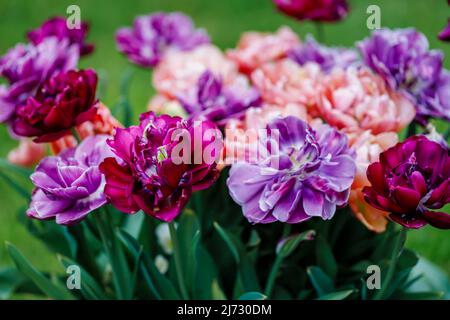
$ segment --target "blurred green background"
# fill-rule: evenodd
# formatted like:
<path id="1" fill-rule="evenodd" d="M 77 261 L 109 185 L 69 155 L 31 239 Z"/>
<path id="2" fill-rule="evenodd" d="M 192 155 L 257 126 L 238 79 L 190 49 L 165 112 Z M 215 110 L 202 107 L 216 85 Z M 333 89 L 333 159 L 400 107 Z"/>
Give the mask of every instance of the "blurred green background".
<path id="1" fill-rule="evenodd" d="M 149 70 L 136 68 L 115 50 L 114 32 L 121 26 L 129 26 L 136 15 L 146 14 L 155 11 L 181 11 L 191 16 L 197 25 L 206 29 L 216 45 L 223 49 L 235 46 L 242 32 L 250 30 L 265 31 L 274 31 L 281 25 L 288 25 L 303 38 L 308 33 L 315 33 L 315 26 L 310 23 L 296 22 L 276 12 L 270 0 L 148 0 L 142 1 L 132 0 L 122 1 L 100 0 L 37 0 L 33 1 L 17 0 L 0 0 L 0 55 L 18 42 L 25 41 L 25 33 L 32 28 L 36 28 L 48 17 L 56 15 L 65 15 L 67 6 L 74 4 L 80 5 L 82 19 L 90 22 L 91 28 L 89 39 L 96 47 L 94 54 L 82 60 L 81 68 L 95 68 L 106 81 L 105 91 L 102 97 L 104 103 L 111 106 L 118 101 L 120 76 L 129 69 L 134 70 L 130 93 L 130 101 L 134 109 L 134 117 L 145 110 L 146 104 L 153 92 Z M 435 36 L 445 25 L 450 13 L 446 0 L 349 0 L 351 7 L 350 15 L 341 23 L 324 25 L 325 44 L 331 45 L 350 46 L 370 33 L 366 26 L 367 15 L 366 10 L 369 5 L 376 4 L 381 8 L 381 23 L 383 27 L 398 28 L 415 27 L 428 37 L 431 47 L 443 50 L 446 56 L 445 67 L 450 68 L 450 44 L 439 42 Z M 50 255 L 44 246 L 28 234 L 18 219 L 23 216 L 27 203 L 15 194 L 13 189 L 1 179 L 0 184 L 0 266 L 11 263 L 5 251 L 4 242 L 9 241 L 16 245 L 38 268 L 46 270 L 61 270 L 54 256 Z M 427 227 L 417 231 L 409 231 L 407 246 L 414 249 L 420 254 L 439 265 L 450 275 L 450 248 L 449 233 Z M 16 144 L 8 135 L 3 125 L 0 129 L 0 156 L 4 157 Z"/>

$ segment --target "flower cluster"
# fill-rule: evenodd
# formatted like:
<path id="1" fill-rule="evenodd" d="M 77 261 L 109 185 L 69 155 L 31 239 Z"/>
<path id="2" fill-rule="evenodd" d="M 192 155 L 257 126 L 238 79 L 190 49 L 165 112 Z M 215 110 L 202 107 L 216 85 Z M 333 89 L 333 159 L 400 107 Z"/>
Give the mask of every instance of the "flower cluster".
<path id="1" fill-rule="evenodd" d="M 69 225 L 80 221 L 93 211 L 108 203 L 123 213 L 133 214 L 139 211 L 166 222 L 175 220 L 188 204 L 193 193 L 211 187 L 221 174 L 228 172 L 227 188 L 232 199 L 242 207 L 243 214 L 251 224 L 273 222 L 298 223 L 314 218 L 329 220 L 348 207 L 367 228 L 376 232 L 384 232 L 389 219 L 409 228 L 419 228 L 428 223 L 438 228 L 450 228 L 449 215 L 438 210 L 450 202 L 449 151 L 445 141 L 428 125 L 428 135 L 417 135 L 400 142 L 399 133 L 416 121 L 424 125 L 431 118 L 450 119 L 449 91 L 450 73 L 442 68 L 442 53 L 429 49 L 427 39 L 416 30 L 378 30 L 357 45 L 362 57 L 355 48 L 327 47 L 309 37 L 303 42 L 289 27 L 282 27 L 273 33 L 250 32 L 243 34 L 236 47 L 223 52 L 212 44 L 204 31 L 196 28 L 189 18 L 179 13 L 157 13 L 136 18 L 133 27 L 119 29 L 116 39 L 118 48 L 131 62 L 154 69 L 152 75 L 156 94 L 150 98 L 149 111 L 141 114 L 139 124 L 123 127 L 96 96 L 97 76 L 93 70 L 76 70 L 78 57 L 93 50 L 85 41 L 87 24 L 76 31 L 67 29 L 64 20 L 55 17 L 27 35 L 32 43 L 14 47 L 0 59 L 0 72 L 9 82 L 0 88 L 1 121 L 8 123 L 14 135 L 21 137 L 20 148 L 10 153 L 10 159 L 18 164 L 32 166 L 45 154 L 45 150 L 34 143 L 49 143 L 54 155 L 42 159 L 31 178 L 35 186 L 28 216 L 39 219 L 56 218 L 57 223 Z M 281 11 L 302 20 L 334 21 L 343 17 L 348 11 L 346 1 L 274 1 Z"/>

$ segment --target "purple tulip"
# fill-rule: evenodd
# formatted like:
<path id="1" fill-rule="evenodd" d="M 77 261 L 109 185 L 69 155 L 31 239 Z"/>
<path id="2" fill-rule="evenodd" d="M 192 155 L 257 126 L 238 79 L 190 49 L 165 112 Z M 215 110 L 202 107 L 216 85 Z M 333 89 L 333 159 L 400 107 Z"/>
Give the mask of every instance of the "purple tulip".
<path id="1" fill-rule="evenodd" d="M 94 49 L 94 45 L 85 43 L 85 39 L 87 35 L 89 28 L 88 24 L 84 22 L 81 22 L 79 28 L 69 29 L 67 25 L 67 19 L 63 17 L 55 17 L 45 21 L 40 27 L 34 30 L 30 31 L 27 35 L 28 39 L 35 45 L 39 44 L 49 37 L 56 37 L 60 41 L 67 39 L 70 45 L 75 44 L 79 49 L 80 55 L 86 55 L 91 53 Z"/>
<path id="2" fill-rule="evenodd" d="M 443 212 L 433 211 L 441 208 L 450 202 L 450 158 L 448 148 L 421 135 L 411 137 L 380 154 L 380 161 L 371 164 L 367 170 L 367 176 L 372 186 L 363 188 L 363 193 L 366 201 L 375 208 L 388 212 L 390 219 L 408 228 L 420 228 L 428 223 L 437 228 L 450 229 L 450 215 Z"/>
<path id="3" fill-rule="evenodd" d="M 190 18 L 180 13 L 155 13 L 150 15 L 137 17 L 134 21 L 132 28 L 123 28 L 118 30 L 116 34 L 116 41 L 118 50 L 127 56 L 130 61 L 144 67 L 153 67 L 157 65 L 165 51 L 170 48 L 173 48 L 184 51 L 191 50 L 200 45 L 205 44 L 210 42 L 209 38 L 204 30 L 195 28 Z"/>
<path id="4" fill-rule="evenodd" d="M 9 122 L 14 119 L 17 106 L 24 103 L 28 97 L 33 96 L 41 85 L 49 78 L 61 72 L 67 71 L 75 68 L 78 62 L 79 56 L 78 50 L 76 46 L 72 45 L 66 40 L 58 41 L 56 38 L 52 37 L 44 40 L 37 45 L 27 44 L 29 45 L 19 44 L 17 45 L 0 58 L 0 75 L 7 79 L 8 85 L 0 86 L 0 122 Z"/>
<path id="5" fill-rule="evenodd" d="M 246 82 L 242 83 L 238 81 L 227 87 L 223 86 L 221 79 L 217 77 L 210 71 L 205 71 L 200 77 L 198 81 L 197 86 L 185 95 L 178 97 L 183 107 L 193 119 L 205 119 L 213 121 L 220 125 L 224 125 L 229 118 L 239 118 L 243 116 L 246 110 L 250 107 L 259 107 L 262 102 L 260 95 L 256 89 L 249 87 Z"/>
<path id="6" fill-rule="evenodd" d="M 402 29 L 396 30 L 382 29 L 374 32 L 371 37 L 359 43 L 359 48 L 363 56 L 364 62 L 384 79 L 392 89 L 404 91 L 415 104 L 417 109 L 416 120 L 424 125 L 429 117 L 441 118 L 449 120 L 449 102 L 437 98 L 446 90 L 447 78 L 442 68 L 443 56 L 441 52 L 436 50 L 429 50 L 429 45 L 425 36 L 413 29 Z"/>
<path id="7" fill-rule="evenodd" d="M 88 137 L 80 143 L 78 147 L 65 150 L 59 155 L 44 158 L 37 167 L 35 172 L 31 175 L 31 179 L 36 188 L 33 193 L 30 208 L 26 211 L 29 217 L 43 220 L 55 218 L 57 224 L 70 225 L 78 222 L 91 212 L 107 202 L 104 192 L 105 181 L 98 166 L 106 157 L 114 156 L 106 143 L 107 135 L 97 135 Z"/>
<path id="8" fill-rule="evenodd" d="M 344 69 L 354 64 L 359 60 L 358 54 L 354 49 L 341 48 L 327 47 L 317 43 L 313 37 L 309 35 L 305 41 L 299 45 L 289 53 L 289 57 L 301 65 L 303 65 L 309 62 L 314 62 L 320 65 L 324 72 L 328 72 L 336 67 Z"/>
<path id="9" fill-rule="evenodd" d="M 253 163 L 237 163 L 232 166 L 227 183 L 231 197 L 242 207 L 244 215 L 251 223 L 268 223 L 276 221 L 291 223 L 298 223 L 314 217 L 320 217 L 325 220 L 332 218 L 337 206 L 345 205 L 349 196 L 349 189 L 353 182 L 356 171 L 353 151 L 349 150 L 347 137 L 328 125 L 322 125 L 315 131 L 304 122 L 296 117 L 288 117 L 283 119 L 277 119 L 268 125 L 268 137 L 278 136 L 277 148 L 273 147 L 272 152 L 266 159 Z"/>

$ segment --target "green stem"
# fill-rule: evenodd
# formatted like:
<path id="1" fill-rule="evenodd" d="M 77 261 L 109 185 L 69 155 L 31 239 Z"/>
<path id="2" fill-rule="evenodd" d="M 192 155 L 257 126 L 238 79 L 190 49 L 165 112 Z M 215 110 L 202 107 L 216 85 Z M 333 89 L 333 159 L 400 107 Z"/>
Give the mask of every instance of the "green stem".
<path id="1" fill-rule="evenodd" d="M 394 275 L 397 262 L 399 255 L 400 252 L 402 248 L 402 244 L 406 236 L 407 229 L 403 227 L 402 228 L 399 232 L 399 234 L 395 240 L 393 251 L 391 255 L 389 267 L 386 275 L 380 289 L 374 296 L 373 300 L 378 300 L 382 299 L 385 292 Z"/>
<path id="2" fill-rule="evenodd" d="M 278 272 L 281 266 L 282 259 L 281 255 L 277 255 L 276 259 L 271 269 L 267 282 L 265 291 L 265 295 L 268 297 L 270 297 L 272 293 L 276 278 L 277 278 Z"/>
<path id="3" fill-rule="evenodd" d="M 82 141 L 82 140 L 79 135 L 77 131 L 76 132 L 76 128 L 72 127 L 71 130 L 73 136 L 76 140 L 78 144 Z"/>
<path id="4" fill-rule="evenodd" d="M 181 259 L 178 239 L 174 223 L 172 222 L 173 223 L 169 223 L 169 229 L 172 243 L 173 247 L 173 253 L 175 262 L 175 266 L 181 295 L 185 301 L 186 300 L 189 299 L 187 291 L 185 284 L 183 273 L 183 271 L 181 268 Z"/>
<path id="5" fill-rule="evenodd" d="M 322 44 L 324 44 L 325 38 L 324 32 L 323 25 L 321 22 L 315 22 L 316 31 L 317 37 L 317 41 L 321 43 Z"/>

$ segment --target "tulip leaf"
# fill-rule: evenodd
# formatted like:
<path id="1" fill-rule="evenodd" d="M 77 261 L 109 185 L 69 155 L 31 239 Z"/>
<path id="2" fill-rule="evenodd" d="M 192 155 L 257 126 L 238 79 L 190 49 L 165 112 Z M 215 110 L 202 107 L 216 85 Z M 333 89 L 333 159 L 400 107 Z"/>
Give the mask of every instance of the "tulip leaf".
<path id="1" fill-rule="evenodd" d="M 180 298 L 173 284 L 165 276 L 160 273 L 145 251 L 144 251 L 140 260 L 139 261 L 139 270 L 148 291 L 154 298 L 159 300 L 161 299 L 178 300 Z M 139 254 L 141 246 L 136 239 L 123 230 L 119 230 L 119 237 L 123 244 L 127 249 L 129 254 L 135 259 Z"/>
<path id="2" fill-rule="evenodd" d="M 312 266 L 307 269 L 307 273 L 312 284 L 316 292 L 319 297 L 332 293 L 335 290 L 332 279 L 319 267 L 315 266 Z"/>
<path id="3" fill-rule="evenodd" d="M 319 300 L 343 300 L 351 295 L 354 291 L 355 290 L 344 290 L 342 291 L 338 291 L 323 295 L 322 296 L 317 299 Z"/>
<path id="4" fill-rule="evenodd" d="M 266 300 L 267 298 L 268 297 L 259 292 L 249 292 L 245 293 L 239 297 L 239 300 Z"/>
<path id="5" fill-rule="evenodd" d="M 17 268 L 24 276 L 28 278 L 45 294 L 49 297 L 58 300 L 71 300 L 75 297 L 70 293 L 70 291 L 60 284 L 54 283 L 51 281 L 34 267 L 12 244 L 8 243 L 6 245 L 9 255 L 13 261 Z"/>
<path id="6" fill-rule="evenodd" d="M 336 274 L 337 274 L 338 266 L 332 251 L 330 247 L 324 238 L 319 235 L 316 240 L 316 251 L 317 263 L 319 267 L 327 273 L 331 278 L 335 278 Z"/>
<path id="7" fill-rule="evenodd" d="M 214 222 L 213 225 L 214 227 L 217 231 L 220 236 L 227 246 L 234 258 L 236 263 L 239 264 L 240 259 L 238 251 L 230 237 L 228 235 L 226 231 L 216 222 Z"/>
<path id="8" fill-rule="evenodd" d="M 17 270 L 13 268 L 2 268 L 0 271 L 0 300 L 9 299 L 12 294 L 16 291 L 25 280 L 24 276 Z"/>
<path id="9" fill-rule="evenodd" d="M 80 291 L 84 298 L 90 300 L 104 300 L 109 299 L 104 293 L 102 288 L 97 282 L 86 270 L 79 266 L 80 270 L 81 282 L 81 286 Z M 77 262 L 70 259 L 59 255 L 58 259 L 62 266 L 67 269 L 70 265 L 78 265 Z"/>

